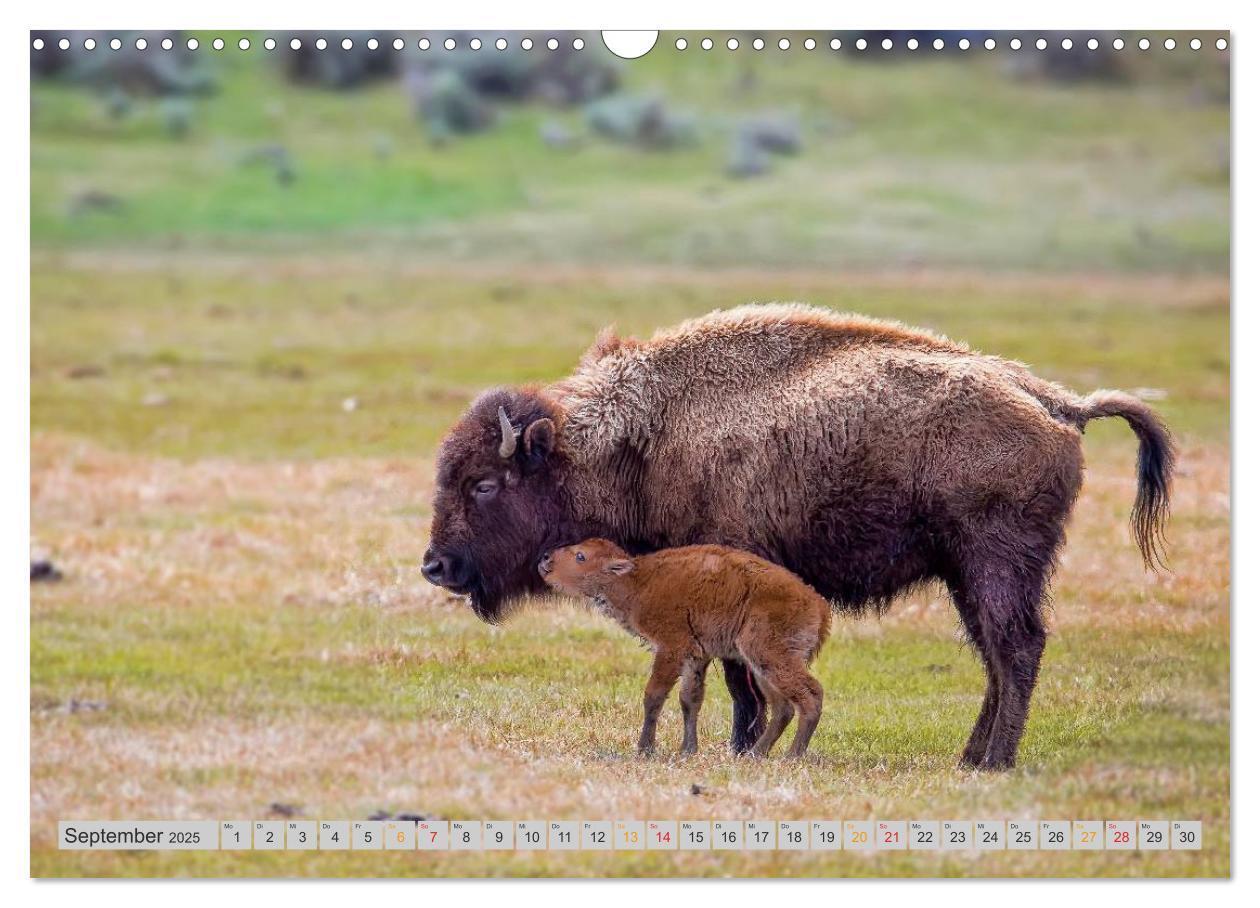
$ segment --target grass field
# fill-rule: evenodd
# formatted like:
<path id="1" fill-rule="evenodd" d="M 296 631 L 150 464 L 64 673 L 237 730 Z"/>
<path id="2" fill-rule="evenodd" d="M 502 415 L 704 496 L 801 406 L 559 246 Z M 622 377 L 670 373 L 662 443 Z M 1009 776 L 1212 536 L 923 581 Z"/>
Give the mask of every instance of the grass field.
<path id="1" fill-rule="evenodd" d="M 533 146 L 541 111 L 524 107 L 456 153 L 412 141 L 395 88 L 346 97 L 298 91 L 225 57 L 222 94 L 203 105 L 205 129 L 174 150 L 144 109 L 122 124 L 102 120 L 87 92 L 38 86 L 32 113 L 31 499 L 33 549 L 53 555 L 66 579 L 31 587 L 32 873 L 37 876 L 340 875 L 1222 876 L 1230 872 L 1228 169 L 1217 158 L 1228 115 L 1170 77 L 1128 86 L 1063 87 L 1012 82 L 943 62 L 881 67 L 795 56 L 791 65 L 759 66 L 755 104 L 790 96 L 809 117 L 858 125 L 818 131 L 805 153 L 760 182 L 723 179 L 720 142 L 668 156 L 595 145 L 557 162 Z M 1085 444 L 1089 472 L 1055 584 L 1051 637 L 1018 770 L 995 777 L 954 768 L 982 695 L 983 677 L 940 590 L 916 593 L 882 619 L 841 619 L 817 666 L 828 701 L 811 757 L 801 765 L 734 758 L 724 750 L 730 699 L 714 676 L 696 758 L 632 758 L 648 656 L 618 629 L 572 602 L 537 602 L 497 629 L 421 579 L 435 442 L 472 396 L 487 385 L 561 377 L 605 323 L 637 335 L 722 305 L 792 298 L 932 327 L 1076 388 L 1141 388 L 1169 420 L 1183 449 L 1169 534 L 1172 573 L 1145 574 L 1126 530 L 1136 444 L 1124 425 L 1092 423 Z M 1204 820 L 1203 852 L 920 854 L 446 854 L 86 853 L 55 850 L 55 821 L 67 818 L 264 818 L 273 802 L 298 806 L 305 817 L 362 819 L 378 809 L 455 818 L 1195 818 Z M 632 83 L 688 86 L 679 95 L 730 114 L 751 102 L 729 94 L 739 71 L 726 62 L 684 81 L 680 62 L 654 54 Z M 235 165 L 240 152 L 282 130 L 304 163 L 291 196 Z M 69 217 L 67 198 L 106 185 L 128 200 L 119 212 Z M 393 164 L 373 165 L 368 137 L 386 131 L 399 149 Z M 663 718 L 663 752 L 676 746 L 681 721 L 672 702 Z"/>

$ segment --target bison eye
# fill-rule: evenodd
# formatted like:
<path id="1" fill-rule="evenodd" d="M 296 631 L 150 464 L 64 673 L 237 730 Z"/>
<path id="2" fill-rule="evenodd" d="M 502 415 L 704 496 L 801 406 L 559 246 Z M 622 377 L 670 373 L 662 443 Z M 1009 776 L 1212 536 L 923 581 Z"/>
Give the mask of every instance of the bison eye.
<path id="1" fill-rule="evenodd" d="M 493 497 L 497 493 L 499 486 L 497 482 L 487 480 L 477 483 L 474 489 L 474 495 L 479 500 L 487 500 Z"/>
<path id="2" fill-rule="evenodd" d="M 587 560 L 583 552 L 577 552 L 575 556 L 575 560 L 579 563 L 583 563 Z"/>

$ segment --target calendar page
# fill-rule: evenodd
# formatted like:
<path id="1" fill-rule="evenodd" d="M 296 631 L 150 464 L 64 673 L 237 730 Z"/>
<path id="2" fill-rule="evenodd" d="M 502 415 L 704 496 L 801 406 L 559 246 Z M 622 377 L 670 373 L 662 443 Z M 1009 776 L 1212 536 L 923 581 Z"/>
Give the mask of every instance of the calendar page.
<path id="1" fill-rule="evenodd" d="M 40 878 L 331 877 L 473 878 L 1230 877 L 1231 33 L 1219 30 L 389 30 L 355 30 L 35 30 L 29 32 L 30 875 Z"/>

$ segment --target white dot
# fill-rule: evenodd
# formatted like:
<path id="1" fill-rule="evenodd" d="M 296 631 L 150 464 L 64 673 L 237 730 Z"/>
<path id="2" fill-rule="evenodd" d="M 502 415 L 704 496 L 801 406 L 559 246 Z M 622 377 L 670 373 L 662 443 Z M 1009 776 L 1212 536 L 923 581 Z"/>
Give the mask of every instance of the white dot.
<path id="1" fill-rule="evenodd" d="M 136 39 L 135 43 L 136 49 L 143 50 L 147 48 L 147 40 L 142 37 Z"/>
<path id="2" fill-rule="evenodd" d="M 395 38 L 391 43 L 392 48 L 396 51 L 401 51 L 405 46 L 405 41 L 401 38 Z"/>
<path id="3" fill-rule="evenodd" d="M 701 40 L 701 45 L 702 49 L 706 51 L 711 50 L 713 46 L 713 40 L 707 37 Z"/>
<path id="4" fill-rule="evenodd" d="M 173 48 L 174 44 L 173 40 L 169 37 L 162 40 L 161 45 L 164 50 L 170 50 Z"/>
<path id="5" fill-rule="evenodd" d="M 959 39 L 958 46 L 960 50 L 968 50 L 970 47 L 970 42 L 966 37 Z"/>
<path id="6" fill-rule="evenodd" d="M 422 50 L 427 50 L 430 48 L 431 44 L 430 40 L 426 37 L 425 37 L 418 40 L 417 45 L 418 49 Z"/>
<path id="7" fill-rule="evenodd" d="M 38 51 L 44 49 L 45 43 L 42 38 L 37 37 L 33 40 L 32 44 L 32 48 Z"/>
<path id="8" fill-rule="evenodd" d="M 933 48 L 938 51 L 942 50 L 944 47 L 944 41 L 940 38 L 936 38 L 933 42 Z"/>
<path id="9" fill-rule="evenodd" d="M 475 50 L 479 50 L 482 46 L 482 41 L 478 38 L 475 37 L 470 40 L 469 45 L 471 49 Z"/>
<path id="10" fill-rule="evenodd" d="M 1112 44 L 1114 50 L 1122 50 L 1125 46 L 1125 41 L 1121 38 L 1115 38 Z"/>
<path id="11" fill-rule="evenodd" d="M 912 51 L 917 49 L 919 45 L 918 39 L 911 37 L 913 38 L 908 39 L 907 44 L 908 49 L 912 50 Z"/>
<path id="12" fill-rule="evenodd" d="M 884 38 L 881 42 L 881 46 L 883 50 L 888 51 L 892 49 L 892 40 L 889 38 Z"/>
<path id="13" fill-rule="evenodd" d="M 277 43 L 274 38 L 270 38 L 264 39 L 264 45 L 265 49 L 269 51 L 276 49 Z"/>
<path id="14" fill-rule="evenodd" d="M 198 40 L 195 38 L 189 38 L 186 43 L 187 48 L 190 50 L 195 50 L 198 48 L 199 44 Z"/>
<path id="15" fill-rule="evenodd" d="M 575 50 L 580 50 L 584 49 L 584 40 L 579 37 L 573 40 L 572 45 Z"/>
<path id="16" fill-rule="evenodd" d="M 377 38 L 371 36 L 366 43 L 369 50 L 377 50 L 379 47 L 379 42 Z"/>
<path id="17" fill-rule="evenodd" d="M 1073 46 L 1073 43 L 1070 38 L 1064 38 L 1061 43 L 1061 48 L 1064 50 L 1071 50 Z"/>
<path id="18" fill-rule="evenodd" d="M 778 46 L 780 50 L 786 51 L 790 48 L 791 44 L 790 40 L 786 38 L 781 38 L 778 42 Z"/>
<path id="19" fill-rule="evenodd" d="M 759 51 L 763 49 L 765 45 L 764 40 L 759 37 L 753 40 L 752 45 L 753 49 Z"/>
<path id="20" fill-rule="evenodd" d="M 856 48 L 863 51 L 867 48 L 868 44 L 867 40 L 864 38 L 858 38 L 855 44 Z"/>
<path id="21" fill-rule="evenodd" d="M 457 46 L 456 42 L 454 38 L 446 38 L 443 43 L 443 47 L 448 51 L 454 50 Z"/>
<path id="22" fill-rule="evenodd" d="M 813 50 L 816 46 L 816 42 L 814 38 L 810 37 L 805 39 L 804 44 L 804 48 L 807 50 Z"/>
<path id="23" fill-rule="evenodd" d="M 1093 51 L 1098 49 L 1099 43 L 1096 38 L 1090 38 L 1087 42 L 1087 46 L 1089 50 Z"/>
<path id="24" fill-rule="evenodd" d="M 1196 51 L 1202 48 L 1202 43 L 1200 39 L 1196 37 L 1192 39 L 1189 43 L 1191 49 Z"/>
<path id="25" fill-rule="evenodd" d="M 83 43 L 84 48 L 88 50 L 94 50 L 96 46 L 96 42 L 94 38 L 90 38 L 85 39 Z"/>
<path id="26" fill-rule="evenodd" d="M 318 50 L 322 50 L 326 49 L 327 45 L 327 41 L 322 36 L 316 40 L 315 45 Z"/>
<path id="27" fill-rule="evenodd" d="M 238 40 L 238 48 L 243 51 L 247 50 L 251 47 L 249 40 L 246 38 L 242 38 Z"/>
<path id="28" fill-rule="evenodd" d="M 531 38 L 525 37 L 521 42 L 521 47 L 525 50 L 531 50 L 533 47 L 533 42 Z"/>
<path id="29" fill-rule="evenodd" d="M 554 51 L 558 49 L 559 43 L 555 37 L 548 39 L 547 44 L 548 49 Z"/>
<path id="30" fill-rule="evenodd" d="M 832 38 L 830 42 L 830 48 L 833 50 L 837 50 L 841 49 L 842 45 L 841 39 L 837 38 Z"/>
<path id="31" fill-rule="evenodd" d="M 1022 46 L 1022 41 L 1018 38 L 1012 38 L 1009 45 L 1012 50 L 1019 50 Z"/>
<path id="32" fill-rule="evenodd" d="M 987 38 L 984 43 L 984 47 L 988 50 L 993 51 L 996 47 L 996 43 L 995 39 L 991 38 Z"/>
<path id="33" fill-rule="evenodd" d="M 70 44 L 69 39 L 63 38 L 59 40 L 58 45 L 59 48 L 64 51 L 70 49 Z"/>
<path id="34" fill-rule="evenodd" d="M 1171 38 L 1167 38 L 1164 43 L 1164 48 L 1170 51 L 1176 48 L 1176 44 L 1175 40 Z"/>
<path id="35" fill-rule="evenodd" d="M 1149 49 L 1150 45 L 1150 40 L 1144 37 L 1139 40 L 1138 45 L 1139 49 L 1144 51 Z"/>
<path id="36" fill-rule="evenodd" d="M 225 46 L 225 41 L 221 38 L 215 38 L 213 42 L 213 46 L 215 50 L 223 50 Z"/>
<path id="37" fill-rule="evenodd" d="M 115 38 L 111 39 L 110 44 L 111 49 L 116 51 L 122 48 L 122 42 L 119 38 Z"/>
<path id="38" fill-rule="evenodd" d="M 1045 50 L 1047 46 L 1047 41 L 1043 38 L 1038 38 L 1035 43 L 1038 50 Z"/>
<path id="39" fill-rule="evenodd" d="M 675 43 L 676 49 L 681 51 L 686 49 L 688 45 L 686 39 L 679 37 Z"/>
<path id="40" fill-rule="evenodd" d="M 508 46 L 508 41 L 504 38 L 501 37 L 496 40 L 495 45 L 496 49 L 500 51 L 506 50 Z"/>
<path id="41" fill-rule="evenodd" d="M 1228 45 L 1228 41 L 1223 37 L 1216 40 L 1215 45 L 1217 49 L 1223 51 L 1227 49 Z"/>
<path id="42" fill-rule="evenodd" d="M 739 42 L 736 38 L 732 37 L 727 40 L 726 45 L 728 49 L 733 51 L 739 48 Z"/>
<path id="43" fill-rule="evenodd" d="M 348 51 L 353 48 L 353 42 L 349 37 L 342 39 L 341 45 L 342 49 Z"/>

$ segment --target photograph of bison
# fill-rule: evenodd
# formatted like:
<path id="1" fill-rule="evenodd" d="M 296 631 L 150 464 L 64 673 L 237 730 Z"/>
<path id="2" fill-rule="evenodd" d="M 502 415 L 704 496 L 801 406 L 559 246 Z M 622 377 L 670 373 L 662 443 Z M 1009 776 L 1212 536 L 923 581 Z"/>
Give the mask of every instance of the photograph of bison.
<path id="1" fill-rule="evenodd" d="M 438 456 L 431 542 L 422 570 L 428 580 L 468 599 L 478 616 L 497 622 L 514 600 L 543 589 L 536 565 L 550 550 L 594 536 L 606 537 L 634 553 L 707 542 L 740 548 L 789 568 L 844 611 L 882 611 L 906 589 L 932 580 L 945 584 L 988 678 L 982 706 L 960 759 L 963 767 L 1000 771 L 1014 766 L 1047 638 L 1042 614 L 1055 561 L 1083 477 L 1082 435 L 1090 419 L 1120 416 L 1137 435 L 1137 494 L 1130 521 L 1139 552 L 1149 567 L 1159 563 L 1175 450 L 1170 433 L 1151 408 L 1130 394 L 1101 390 L 1083 397 L 1034 375 L 1025 367 L 920 330 L 801 305 L 749 305 L 696 318 L 644 342 L 601 333 L 571 376 L 547 387 L 499 388 L 482 394 L 443 442 Z M 722 663 L 733 702 L 731 748 L 746 752 L 765 730 L 765 701 L 740 660 L 727 658 Z"/>

